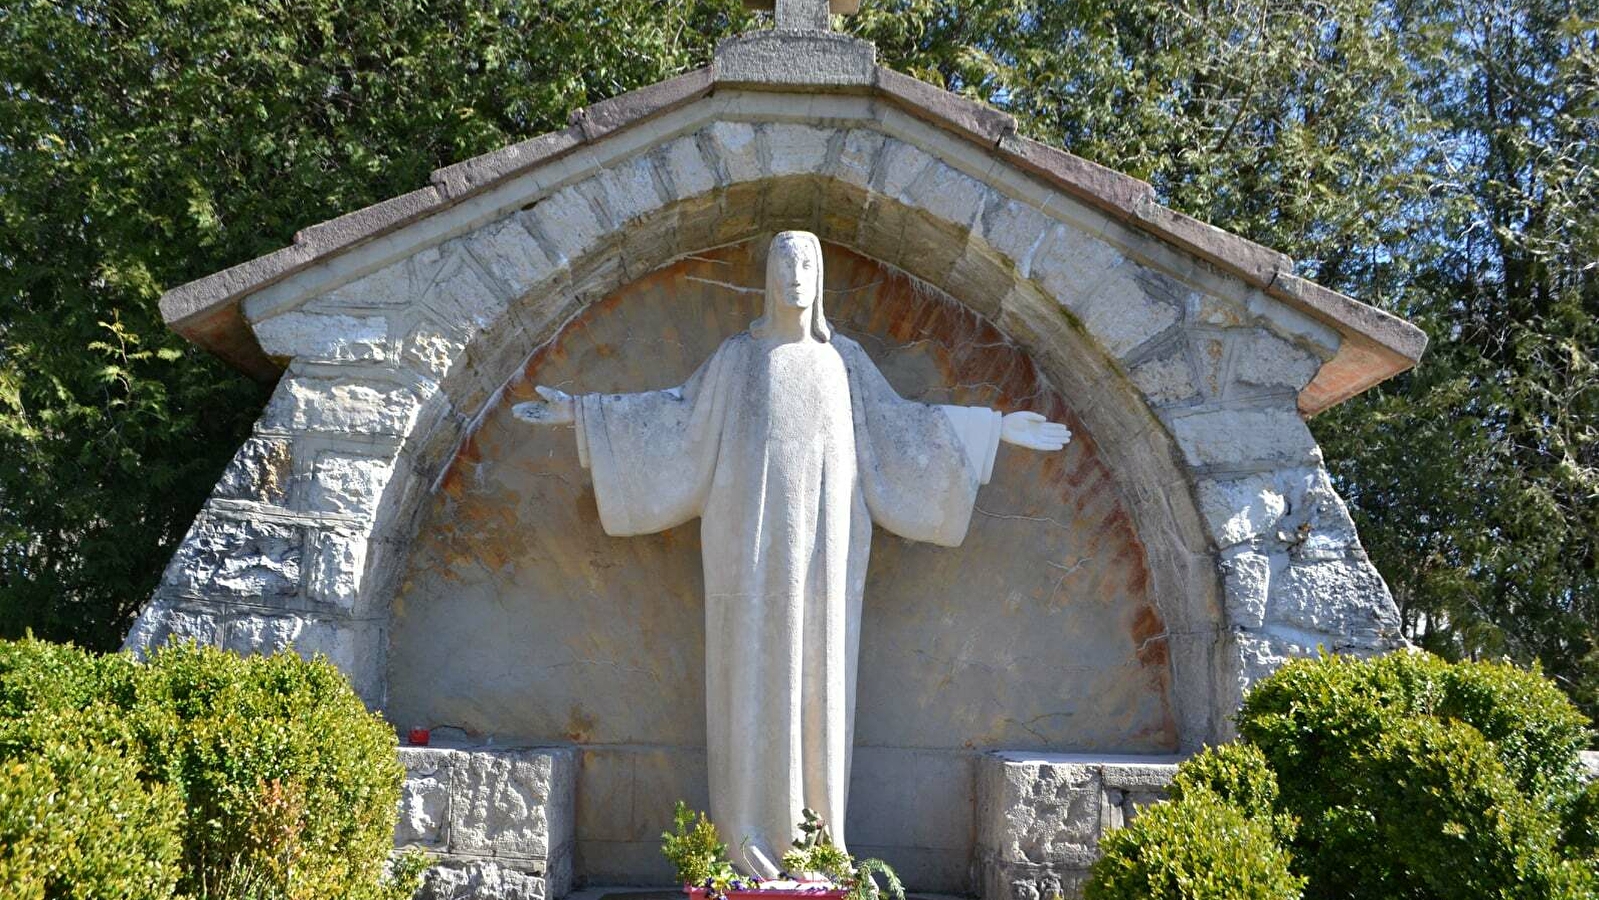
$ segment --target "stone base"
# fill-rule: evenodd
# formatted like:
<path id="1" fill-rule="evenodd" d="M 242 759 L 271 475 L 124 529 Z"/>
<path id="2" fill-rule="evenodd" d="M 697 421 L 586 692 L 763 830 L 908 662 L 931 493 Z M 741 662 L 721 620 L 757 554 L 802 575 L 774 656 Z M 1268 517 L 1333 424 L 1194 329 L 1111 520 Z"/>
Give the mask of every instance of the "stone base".
<path id="1" fill-rule="evenodd" d="M 1057 893 L 1068 898 L 1080 896 L 1104 834 L 1129 822 L 1142 806 L 1161 800 L 1175 772 L 1178 757 L 1096 756 L 1002 751 L 986 755 L 979 764 L 976 862 L 976 886 L 983 900 L 1045 900 Z"/>
<path id="2" fill-rule="evenodd" d="M 859 855 L 880 855 L 908 865 L 902 876 L 952 869 L 932 880 L 992 900 L 1046 900 L 1057 893 L 1069 898 L 1079 896 L 1104 834 L 1129 822 L 1142 806 L 1162 799 L 1176 769 L 1177 757 L 1074 755 L 1001 751 L 978 756 L 962 771 L 926 772 L 925 789 L 942 801 L 929 809 L 912 797 L 864 796 L 858 779 L 851 798 L 884 817 L 969 823 L 975 805 L 975 845 L 926 840 L 950 846 L 922 851 L 925 860 L 901 846 L 880 848 L 852 840 L 851 849 Z M 579 855 L 578 751 L 566 748 L 404 747 L 399 753 L 407 771 L 395 848 L 420 847 L 435 856 L 418 900 L 562 900 L 589 871 L 574 873 L 574 858 Z M 651 888 L 583 887 L 573 900 L 661 900 L 676 891 L 663 883 Z M 867 838 L 880 823 L 860 820 L 856 835 Z M 658 846 L 640 830 L 638 844 L 658 856 Z M 630 807 L 638 800 L 636 778 L 624 797 Z M 589 809 L 589 827 L 594 828 L 597 809 Z"/>
<path id="3" fill-rule="evenodd" d="M 435 864 L 426 874 L 418 900 L 560 900 L 572 887 L 575 808 L 575 753 L 564 748 L 524 748 L 512 749 L 401 747 L 399 756 L 406 769 L 395 842 L 396 849 L 421 848 L 434 856 Z"/>

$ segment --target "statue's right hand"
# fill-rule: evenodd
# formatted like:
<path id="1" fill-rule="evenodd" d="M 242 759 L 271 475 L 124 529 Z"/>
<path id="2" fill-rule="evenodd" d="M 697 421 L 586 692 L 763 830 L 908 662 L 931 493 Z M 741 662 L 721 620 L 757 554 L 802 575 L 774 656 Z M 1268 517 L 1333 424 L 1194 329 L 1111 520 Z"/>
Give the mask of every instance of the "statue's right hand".
<path id="1" fill-rule="evenodd" d="M 538 425 L 568 425 L 575 422 L 574 401 L 571 396 L 559 390 L 541 385 L 534 389 L 544 400 L 519 403 L 512 407 L 513 416 L 522 421 Z"/>

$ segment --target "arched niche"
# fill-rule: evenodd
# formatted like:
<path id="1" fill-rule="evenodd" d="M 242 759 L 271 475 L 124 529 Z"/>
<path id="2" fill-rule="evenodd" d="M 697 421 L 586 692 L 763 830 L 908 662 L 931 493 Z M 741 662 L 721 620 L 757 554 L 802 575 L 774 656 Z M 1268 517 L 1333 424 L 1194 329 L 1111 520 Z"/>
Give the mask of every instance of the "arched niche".
<path id="1" fill-rule="evenodd" d="M 392 606 L 387 710 L 399 722 L 464 729 L 475 739 L 703 748 L 703 654 L 759 652 L 758 648 L 704 647 L 698 523 L 649 537 L 620 539 L 604 535 L 569 429 L 531 429 L 508 413 L 538 382 L 591 393 L 640 390 L 680 383 L 723 341 L 758 316 L 765 240 L 756 239 L 694 254 L 636 280 L 581 311 L 535 354 L 484 414 L 428 500 Z M 917 545 L 879 531 L 874 537 L 864 613 L 857 742 L 868 747 L 968 750 L 1007 748 L 1166 754 L 1179 749 L 1165 622 L 1157 609 L 1147 555 L 1117 482 L 1117 463 L 1025 351 L 990 322 L 928 284 L 837 245 L 826 245 L 826 307 L 834 326 L 866 347 L 902 396 L 925 401 L 1037 410 L 1071 425 L 1077 437 L 1065 452 L 1045 455 L 1004 447 L 962 548 Z"/>

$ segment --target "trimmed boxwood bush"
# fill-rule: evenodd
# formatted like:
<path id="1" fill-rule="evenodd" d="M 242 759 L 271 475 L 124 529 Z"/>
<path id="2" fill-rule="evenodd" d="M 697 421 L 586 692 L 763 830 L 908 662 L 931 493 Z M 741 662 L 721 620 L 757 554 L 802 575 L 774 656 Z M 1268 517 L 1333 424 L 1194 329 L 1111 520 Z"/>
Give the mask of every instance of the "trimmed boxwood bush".
<path id="1" fill-rule="evenodd" d="M 324 660 L 306 661 L 293 654 L 245 658 L 213 648 L 180 645 L 163 648 L 142 665 L 123 655 L 98 657 L 67 647 L 26 640 L 0 643 L 0 765 L 22 765 L 32 772 L 58 744 L 124 763 L 120 773 L 131 795 L 142 791 L 155 811 L 167 810 L 160 797 L 177 797 L 177 815 L 150 815 L 150 831 L 169 830 L 177 847 L 176 890 L 192 896 L 218 896 L 245 880 L 282 899 L 408 897 L 410 887 L 385 878 L 403 772 L 396 756 L 394 732 L 380 717 L 367 711 L 335 667 Z M 79 767 L 57 773 L 67 779 L 101 769 Z M 122 854 L 121 845 L 105 844 L 105 855 Z"/>
<path id="2" fill-rule="evenodd" d="M 170 785 L 142 785 L 136 763 L 112 749 L 50 741 L 28 756 L 0 761 L 0 896 L 13 900 L 125 898 L 129 900 L 157 900 L 171 896 L 179 876 L 181 804 Z"/>
<path id="3" fill-rule="evenodd" d="M 1201 753 L 1180 765 L 1166 819 L 1106 841 L 1107 856 L 1095 870 L 1094 885 L 1123 884 L 1126 872 L 1170 859 L 1253 872 L 1252 864 L 1220 850 L 1214 831 L 1236 832 L 1236 822 L 1215 810 L 1215 803 L 1269 832 L 1311 900 L 1420 900 L 1475 897 L 1579 900 L 1599 896 L 1595 827 L 1599 822 L 1599 788 L 1580 786 L 1578 753 L 1588 742 L 1587 723 L 1558 689 L 1539 674 L 1498 663 L 1449 663 L 1427 654 L 1401 653 L 1366 661 L 1334 656 L 1291 662 L 1251 691 L 1238 718 L 1241 742 Z M 1206 882 L 1191 880 L 1175 892 L 1148 896 L 1202 897 Z M 1183 884 L 1174 874 L 1161 884 Z"/>
<path id="4" fill-rule="evenodd" d="M 1277 841 L 1268 816 L 1251 817 L 1207 789 L 1188 790 L 1181 798 L 1147 807 L 1125 828 L 1109 833 L 1100 846 L 1104 854 L 1096 863 L 1085 889 L 1085 900 L 1295 900 L 1301 896 L 1302 879 L 1291 872 L 1289 855 Z"/>

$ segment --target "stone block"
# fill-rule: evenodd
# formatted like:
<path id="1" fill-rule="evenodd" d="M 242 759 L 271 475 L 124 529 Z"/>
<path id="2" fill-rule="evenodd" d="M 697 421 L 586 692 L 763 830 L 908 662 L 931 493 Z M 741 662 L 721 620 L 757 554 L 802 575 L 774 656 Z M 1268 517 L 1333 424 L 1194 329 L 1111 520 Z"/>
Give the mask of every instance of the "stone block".
<path id="1" fill-rule="evenodd" d="M 970 231 L 977 226 L 988 200 L 988 189 L 977 180 L 940 161 L 934 160 L 924 168 L 913 183 L 908 186 L 902 195 L 903 199 L 934 217 L 960 230 Z"/>
<path id="2" fill-rule="evenodd" d="M 355 434 L 407 435 L 421 407 L 421 400 L 410 386 L 374 378 L 291 375 L 280 382 L 262 415 L 261 426 L 268 429 Z"/>
<path id="3" fill-rule="evenodd" d="M 789 123 L 771 123 L 764 126 L 769 158 L 768 171 L 771 176 L 811 175 L 825 170 L 831 142 L 842 137 L 836 129 Z"/>
<path id="4" fill-rule="evenodd" d="M 1082 254 L 1071 263 L 1062 262 L 1060 244 L 1052 245 L 1048 254 L 1035 261 L 1035 270 L 1043 276 L 1046 288 L 1053 283 L 1061 292 L 1054 294 L 1081 322 L 1085 331 L 1114 358 L 1125 360 L 1138 348 L 1177 325 L 1182 315 L 1181 301 L 1174 295 L 1173 280 L 1152 270 L 1106 254 L 1094 245 L 1108 246 L 1081 235 Z M 1078 286 L 1060 289 L 1060 285 L 1068 281 Z M 1095 266 L 1103 267 L 1096 278 Z M 1051 277 L 1069 271 L 1069 276 Z"/>
<path id="5" fill-rule="evenodd" d="M 253 330 L 264 353 L 274 357 L 315 361 L 342 362 L 380 362 L 389 356 L 387 319 L 382 316 L 356 316 L 340 314 L 322 314 L 295 310 L 276 315 L 254 324 Z"/>
<path id="6" fill-rule="evenodd" d="M 1133 367 L 1129 374 L 1134 384 L 1153 405 L 1162 406 L 1185 403 L 1197 399 L 1199 394 L 1186 354 L 1180 352 L 1144 361 Z"/>
<path id="7" fill-rule="evenodd" d="M 1238 384 L 1248 387 L 1291 390 L 1296 393 L 1312 380 L 1321 366 L 1322 360 L 1311 352 L 1262 330 L 1255 330 L 1244 339 L 1238 350 L 1233 376 Z"/>
<path id="8" fill-rule="evenodd" d="M 1197 497 L 1202 518 L 1216 546 L 1223 549 L 1276 533 L 1279 521 L 1288 510 L 1290 501 L 1279 482 L 1278 473 L 1258 473 L 1234 479 L 1218 480 L 1201 479 L 1197 485 Z"/>
<path id="9" fill-rule="evenodd" d="M 578 186 L 574 185 L 562 189 L 536 202 L 531 209 L 519 214 L 530 232 L 542 237 L 541 246 L 545 248 L 552 262 L 561 267 L 569 267 L 599 245 L 605 237 L 605 224 Z"/>
<path id="10" fill-rule="evenodd" d="M 307 597 L 312 601 L 328 604 L 344 611 L 355 611 L 361 604 L 361 593 L 366 569 L 368 542 L 366 533 L 347 529 L 323 529 L 310 534 L 306 586 Z"/>
<path id="11" fill-rule="evenodd" d="M 1266 463 L 1306 464 L 1319 462 L 1319 449 L 1305 424 L 1294 410 L 1267 407 L 1210 409 L 1191 413 L 1172 414 L 1169 420 L 1171 432 L 1188 463 L 1193 466 L 1217 467 L 1250 466 Z"/>
<path id="12" fill-rule="evenodd" d="M 1219 686 L 1217 702 L 1219 710 L 1225 713 L 1222 719 L 1220 739 L 1227 740 L 1236 735 L 1231 716 L 1242 705 L 1243 697 L 1251 686 L 1274 672 L 1289 659 L 1313 655 L 1316 648 L 1277 639 L 1265 634 L 1249 631 L 1234 631 L 1229 636 L 1223 649 L 1223 669 L 1231 675 L 1231 680 Z"/>
<path id="13" fill-rule="evenodd" d="M 317 454 L 305 493 L 305 507 L 311 511 L 355 516 L 369 520 L 376 514 L 383 492 L 393 472 L 393 459 L 329 450 Z"/>
<path id="14" fill-rule="evenodd" d="M 1274 569 L 1280 569 L 1287 561 L 1280 558 L 1275 567 L 1272 558 L 1244 544 L 1223 551 L 1220 566 L 1223 575 L 1224 599 L 1228 625 L 1253 629 L 1263 626 L 1268 604 Z"/>
<path id="15" fill-rule="evenodd" d="M 1032 257 L 1029 274 L 1046 292 L 1068 308 L 1078 311 L 1111 272 L 1125 262 L 1123 255 L 1108 243 L 1068 225 L 1056 224 Z M 1134 302 L 1138 299 L 1125 291 L 1122 299 Z"/>
<path id="16" fill-rule="evenodd" d="M 875 166 L 887 138 L 878 131 L 861 128 L 847 130 L 844 136 L 838 157 L 831 172 L 838 179 L 853 186 L 864 188 L 869 184 Z"/>
<path id="17" fill-rule="evenodd" d="M 631 223 L 659 210 L 666 202 L 654 160 L 648 154 L 641 154 L 602 170 L 598 177 L 598 183 L 604 192 L 613 220 L 619 223 Z"/>
<path id="18" fill-rule="evenodd" d="M 138 616 L 123 643 L 122 649 L 141 656 L 170 642 L 193 641 L 202 645 L 218 645 L 222 639 L 222 623 L 212 610 L 185 608 L 170 601 L 158 599 L 150 603 Z"/>
<path id="19" fill-rule="evenodd" d="M 727 185 L 759 180 L 764 175 L 758 136 L 755 126 L 747 123 L 739 122 L 717 121 L 703 129 L 704 145 L 713 152 L 721 183 Z"/>
<path id="20" fill-rule="evenodd" d="M 245 599 L 262 603 L 281 603 L 299 593 L 303 557 L 303 533 L 298 527 L 263 521 L 248 521 L 202 514 L 176 551 L 163 576 L 163 588 L 189 596 L 214 600 Z"/>
<path id="21" fill-rule="evenodd" d="M 401 746 L 399 756 L 406 773 L 402 787 L 395 841 L 396 849 L 415 846 L 440 850 L 446 846 L 448 835 L 447 827 L 455 756 L 451 751 Z"/>
<path id="22" fill-rule="evenodd" d="M 213 491 L 213 497 L 220 499 L 243 500 L 278 506 L 286 506 L 292 471 L 292 441 L 283 438 L 255 436 L 246 440 L 224 471 Z"/>
<path id="23" fill-rule="evenodd" d="M 497 295 L 519 297 L 556 275 L 559 267 L 552 262 L 517 217 L 511 216 L 481 227 L 463 238 L 465 247 L 503 288 Z"/>
<path id="24" fill-rule="evenodd" d="M 753 87 L 804 86 L 823 88 L 865 90 L 875 82 L 876 47 L 869 42 L 826 31 L 804 32 L 768 30 L 759 31 L 722 41 L 717 47 L 713 67 L 718 85 L 740 85 Z"/>
<path id="25" fill-rule="evenodd" d="M 873 186 L 880 193 L 890 198 L 901 198 L 907 190 L 933 162 L 933 157 L 911 144 L 895 139 L 887 139 L 879 156 L 878 164 L 873 174 Z"/>
<path id="26" fill-rule="evenodd" d="M 1279 481 L 1288 497 L 1291 511 L 1279 524 L 1279 538 L 1290 544 L 1292 556 L 1299 561 L 1335 560 L 1359 548 L 1355 525 L 1345 505 L 1336 492 L 1325 469 L 1317 467 L 1307 470 L 1294 470 L 1279 474 Z"/>
<path id="27" fill-rule="evenodd" d="M 450 849 L 454 852 L 482 853 L 526 859 L 548 857 L 551 850 L 572 841 L 574 789 L 574 765 L 570 752 L 536 749 L 463 753 L 458 762 L 452 787 Z"/>
<path id="28" fill-rule="evenodd" d="M 1055 893 L 1077 897 L 1098 852 L 1098 845 L 1105 832 L 1129 820 L 1129 803 L 1149 802 L 1163 795 L 1176 771 L 1176 757 L 1101 757 L 1073 754 L 1033 754 L 1017 751 L 1000 751 L 981 757 L 977 776 L 979 817 L 976 853 L 977 885 L 985 900 L 997 897 L 1045 900 Z"/>
<path id="29" fill-rule="evenodd" d="M 1385 637 L 1390 638 L 1398 633 L 1397 615 L 1386 586 L 1372 565 L 1363 558 L 1296 563 L 1286 567 L 1273 582 L 1267 620 L 1271 625 L 1281 625 L 1328 636 L 1327 645 L 1330 650 L 1367 647 Z"/>
<path id="30" fill-rule="evenodd" d="M 414 279 L 410 259 L 402 259 L 353 280 L 326 293 L 306 305 L 309 310 L 330 307 L 357 309 L 380 309 L 403 306 L 414 301 L 420 293 Z"/>
<path id="31" fill-rule="evenodd" d="M 543 900 L 557 898 L 562 894 L 551 892 L 548 880 L 541 866 L 526 870 L 498 860 L 488 859 L 473 859 L 467 860 L 448 859 L 440 861 L 425 873 L 423 883 L 414 900 Z"/>
<path id="32" fill-rule="evenodd" d="M 415 322 L 400 343 L 400 353 L 402 361 L 411 371 L 437 382 L 442 380 L 451 370 L 456 360 L 460 358 L 465 348 L 465 341 L 458 331 L 444 326 L 435 321 L 424 317 Z"/>
<path id="33" fill-rule="evenodd" d="M 979 224 L 978 235 L 996 252 L 1010 260 L 1022 277 L 1030 277 L 1033 259 L 1040 248 L 1059 224 L 1024 201 L 1007 198 L 986 211 Z"/>
<path id="34" fill-rule="evenodd" d="M 504 316 L 511 290 L 484 271 L 467 246 L 467 238 L 463 237 L 449 242 L 438 249 L 440 257 L 436 267 L 430 265 L 432 276 L 421 296 L 420 305 L 430 310 L 443 322 L 466 334 L 472 334 L 492 327 Z M 418 266 L 429 252 L 417 253 Z"/>
<path id="35" fill-rule="evenodd" d="M 1190 297 L 1188 309 L 1189 320 L 1195 325 L 1226 329 L 1246 327 L 1250 324 L 1253 317 L 1245 303 L 1232 298 L 1197 292 Z"/>
<path id="36" fill-rule="evenodd" d="M 423 847 L 436 859 L 419 897 L 471 898 L 475 900 L 562 896 L 570 890 L 573 868 L 573 763 L 571 750 L 551 748 L 507 749 L 468 749 L 401 747 L 398 755 L 407 772 L 400 799 L 395 848 Z"/>
<path id="37" fill-rule="evenodd" d="M 1206 398 L 1216 400 L 1223 397 L 1230 382 L 1229 368 L 1231 364 L 1232 335 L 1225 332 L 1205 330 L 1192 330 L 1186 337 L 1188 354 L 1197 375 L 1197 383 Z"/>
<path id="38" fill-rule="evenodd" d="M 707 193 L 717 185 L 716 174 L 706 160 L 695 137 L 691 135 L 678 138 L 656 152 L 657 164 L 669 187 L 669 193 L 675 199 L 685 199 Z"/>

